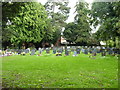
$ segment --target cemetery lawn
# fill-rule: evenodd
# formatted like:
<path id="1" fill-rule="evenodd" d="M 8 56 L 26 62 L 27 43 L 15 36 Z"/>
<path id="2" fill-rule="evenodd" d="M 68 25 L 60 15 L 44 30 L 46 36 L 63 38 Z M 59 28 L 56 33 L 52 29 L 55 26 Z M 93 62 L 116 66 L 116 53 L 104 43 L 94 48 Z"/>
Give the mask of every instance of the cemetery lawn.
<path id="1" fill-rule="evenodd" d="M 72 55 L 70 56 L 57 56 L 53 55 L 35 56 L 37 55 L 32 56 L 28 55 L 24 56 L 19 55 L 15 56 L 11 56 L 3 57 L 2 60 L 2 86 L 5 88 L 118 88 L 118 62 L 117 57 L 110 56 L 102 57 L 99 55 L 95 58 L 97 59 L 91 59 L 87 56 L 89 55 L 81 54 L 79 56 L 73 57 Z"/>

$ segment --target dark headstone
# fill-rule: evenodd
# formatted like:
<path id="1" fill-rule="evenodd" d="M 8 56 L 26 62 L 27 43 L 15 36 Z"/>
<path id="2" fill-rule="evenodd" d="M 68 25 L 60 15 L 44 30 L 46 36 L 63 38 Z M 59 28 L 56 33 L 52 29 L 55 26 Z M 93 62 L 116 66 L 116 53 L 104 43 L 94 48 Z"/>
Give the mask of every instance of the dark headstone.
<path id="1" fill-rule="evenodd" d="M 82 49 L 78 48 L 76 50 L 77 54 L 80 54 L 80 50 Z"/>
<path id="2" fill-rule="evenodd" d="M 65 55 L 68 56 L 69 54 L 69 52 L 66 48 L 65 53 Z"/>
<path id="3" fill-rule="evenodd" d="M 105 47 L 102 47 L 101 51 L 101 55 L 104 56 L 106 56 L 106 51 Z"/>

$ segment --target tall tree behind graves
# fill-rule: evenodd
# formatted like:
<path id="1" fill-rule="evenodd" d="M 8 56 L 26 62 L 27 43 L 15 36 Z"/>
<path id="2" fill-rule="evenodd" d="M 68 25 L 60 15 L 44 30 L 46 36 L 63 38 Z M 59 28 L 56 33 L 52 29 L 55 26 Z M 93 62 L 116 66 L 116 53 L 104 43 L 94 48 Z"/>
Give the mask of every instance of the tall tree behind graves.
<path id="1" fill-rule="evenodd" d="M 87 38 L 90 38 L 90 30 L 91 32 L 90 23 L 89 25 L 90 18 L 88 16 L 90 12 L 88 9 L 88 4 L 84 2 L 79 2 L 78 4 L 77 2 L 76 9 L 77 14 L 75 18 L 75 23 L 77 23 L 78 35 L 76 42 L 87 43 L 89 42 L 89 39 Z"/>
<path id="2" fill-rule="evenodd" d="M 114 46 L 118 46 L 119 43 L 115 43 L 119 41 L 120 41 L 120 37 L 119 39 L 120 33 L 120 1 L 118 2 L 97 2 L 93 3 L 91 13 L 92 18 L 92 22 L 95 27 L 99 24 L 100 26 L 99 30 L 96 32 L 96 35 L 98 35 L 98 39 L 102 40 L 108 42 L 106 41 L 110 40 L 114 41 Z"/>
<path id="3" fill-rule="evenodd" d="M 18 3 L 20 2 L 16 3 L 2 2 L 2 43 L 7 43 L 7 46 L 10 42 L 10 40 L 12 33 L 12 31 L 8 29 L 7 30 L 8 23 L 9 25 L 11 20 L 12 22 L 12 20 L 16 15 L 17 14 L 18 14 L 20 9 L 23 4 L 24 6 L 24 3 Z M 5 45 L 3 44 L 1 45 L 5 46 L 6 44 Z"/>
<path id="4" fill-rule="evenodd" d="M 67 14 L 69 14 L 69 10 L 70 8 L 68 6 L 68 2 L 47 2 L 45 5 L 45 7 L 48 13 L 49 18 L 51 19 L 51 23 L 53 31 L 54 31 L 53 36 L 52 43 L 56 43 L 56 42 L 60 37 L 62 29 L 66 24 L 66 22 L 65 22 L 67 19 L 69 15 Z"/>
<path id="5" fill-rule="evenodd" d="M 9 16 L 5 18 L 9 18 L 8 19 L 7 21 L 9 20 L 11 24 L 8 25 L 4 24 L 8 27 L 6 29 L 10 31 L 10 37 L 11 35 L 10 40 L 11 42 L 16 45 L 19 44 L 32 42 L 36 43 L 41 41 L 44 38 L 47 26 L 47 14 L 44 7 L 39 3 L 35 2 L 26 2 L 22 3 L 24 2 L 17 3 L 19 2 L 15 2 L 10 4 L 13 6 L 12 8 L 8 7 L 12 10 L 13 9 L 14 11 L 13 7 L 15 8 L 19 8 L 17 11 L 17 12 L 13 17 L 9 19 L 10 16 Z M 11 12 L 5 12 L 9 14 L 14 13 L 13 11 Z M 16 5 L 14 6 L 15 3 L 19 5 L 18 7 Z M 5 8 L 4 6 L 3 8 Z M 7 34 L 9 34 L 8 32 Z"/>
<path id="6" fill-rule="evenodd" d="M 77 13 L 75 17 L 75 22 L 73 23 L 69 23 L 66 27 L 64 34 L 66 39 L 70 41 L 70 42 L 74 41 L 74 42 L 79 44 L 80 43 L 88 43 L 89 38 L 88 40 L 89 36 L 90 38 L 90 34 L 91 28 L 90 27 L 88 13 L 89 15 L 88 4 L 87 3 L 79 2 L 76 4 L 76 13 Z"/>
<path id="7" fill-rule="evenodd" d="M 67 40 L 67 42 L 71 43 L 70 44 L 75 42 L 76 41 L 78 36 L 78 32 L 79 30 L 77 28 L 77 24 L 76 24 L 73 22 L 69 23 L 65 26 L 65 29 L 63 33 L 63 37 Z"/>

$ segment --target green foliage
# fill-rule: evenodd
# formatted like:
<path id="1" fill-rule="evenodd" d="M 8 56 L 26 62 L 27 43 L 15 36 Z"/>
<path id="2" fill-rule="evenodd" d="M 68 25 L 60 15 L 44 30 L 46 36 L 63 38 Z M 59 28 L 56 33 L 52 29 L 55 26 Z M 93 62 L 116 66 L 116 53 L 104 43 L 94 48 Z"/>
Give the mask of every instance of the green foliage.
<path id="1" fill-rule="evenodd" d="M 65 21 L 66 21 L 69 15 L 68 16 L 70 8 L 68 6 L 68 2 L 47 2 L 45 5 L 46 11 L 48 12 L 48 16 L 51 20 L 51 26 L 52 24 L 51 28 L 54 30 L 53 34 L 53 38 L 51 42 L 53 43 L 57 43 L 56 42 L 58 39 L 59 37 L 60 39 L 62 28 L 65 27 L 66 23 Z M 58 10 L 58 12 L 55 11 L 56 7 Z"/>
<path id="2" fill-rule="evenodd" d="M 25 3 L 24 2 L 25 6 L 21 6 L 21 10 L 20 13 L 17 14 L 12 21 L 12 25 L 8 26 L 9 29 L 13 30 L 13 37 L 11 38 L 11 42 L 33 42 L 31 41 L 35 42 L 39 42 L 43 39 L 45 32 L 47 17 L 44 7 L 41 4 L 37 3 L 27 3 L 29 2 Z"/>
<path id="3" fill-rule="evenodd" d="M 98 35 L 99 40 L 104 40 L 104 41 L 108 40 L 112 40 L 115 42 L 113 43 L 117 43 L 115 41 L 116 37 L 119 37 L 120 35 L 119 22 L 120 24 L 120 2 L 98 2 L 100 3 L 96 2 L 94 3 L 93 3 L 91 12 L 92 12 L 91 14 L 93 25 L 96 26 L 99 24 L 101 25 L 99 29 L 96 34 Z"/>
<path id="4" fill-rule="evenodd" d="M 54 36 L 53 37 L 54 32 L 55 32 L 53 27 L 51 23 L 52 19 L 49 18 L 47 21 L 47 26 L 45 30 L 46 30 L 44 37 L 42 40 L 42 41 L 52 43 L 51 41 L 53 40 Z"/>
<path id="5" fill-rule="evenodd" d="M 88 9 L 88 4 L 86 3 L 79 2 L 76 6 L 76 10 L 77 14 L 75 18 L 75 22 L 79 25 L 77 25 L 77 29 L 79 30 L 77 40 L 75 41 L 80 42 L 85 42 L 83 41 L 87 42 L 87 40 L 90 36 L 90 32 L 91 30 L 90 26 L 89 21 L 90 20 L 88 16 L 90 12 Z"/>
<path id="6" fill-rule="evenodd" d="M 66 40 L 71 43 L 75 42 L 77 39 L 79 30 L 77 30 L 77 23 L 76 25 L 73 21 L 72 23 L 68 23 L 65 28 L 65 32 L 64 30 L 63 35 Z"/>
<path id="7" fill-rule="evenodd" d="M 5 41 L 9 42 L 8 41 L 10 42 L 11 34 L 12 36 L 12 31 L 7 28 L 8 22 L 10 22 L 16 15 L 17 14 L 19 13 L 20 7 L 24 5 L 24 3 L 16 2 L 18 3 L 16 3 L 2 2 L 2 42 L 7 42 Z"/>
<path id="8" fill-rule="evenodd" d="M 29 43 L 30 42 L 35 42 L 33 43 L 40 42 L 44 38 L 45 34 L 47 31 L 46 32 L 47 26 L 47 14 L 44 7 L 39 3 L 35 2 L 28 2 L 22 3 L 24 2 L 17 3 L 19 2 L 15 2 L 11 3 L 7 3 L 7 6 L 11 5 L 10 10 L 12 12 L 10 12 L 7 10 L 5 14 L 8 14 L 8 16 L 4 16 L 4 18 L 9 18 L 6 21 L 7 24 L 8 20 L 12 23 L 7 25 L 5 23 L 5 27 L 3 31 L 3 37 L 7 36 L 5 40 L 9 40 L 13 43 L 15 44 L 19 44 L 25 42 Z M 3 11 L 4 11 L 8 8 L 4 7 L 3 6 Z M 15 13 L 13 13 L 13 10 L 15 7 Z M 11 13 L 12 13 L 14 14 L 11 17 Z M 18 7 L 16 6 L 19 5 Z"/>
<path id="9" fill-rule="evenodd" d="M 87 9 L 88 4 L 80 2 L 78 4 L 77 2 L 76 9 L 77 15 L 75 17 L 75 22 L 67 24 L 66 28 L 65 26 L 64 36 L 66 39 L 67 40 L 70 42 L 77 42 L 75 43 L 83 42 L 81 43 L 85 42 L 88 43 L 89 42 L 88 38 L 90 37 L 90 33 L 91 29 L 90 27 L 88 14 L 91 12 Z"/>

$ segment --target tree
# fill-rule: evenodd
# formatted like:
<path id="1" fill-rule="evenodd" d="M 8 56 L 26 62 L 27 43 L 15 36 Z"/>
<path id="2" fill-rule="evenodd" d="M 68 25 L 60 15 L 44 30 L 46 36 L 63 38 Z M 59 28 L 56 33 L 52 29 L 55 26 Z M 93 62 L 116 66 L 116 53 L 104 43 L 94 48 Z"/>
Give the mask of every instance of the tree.
<path id="1" fill-rule="evenodd" d="M 89 22 L 89 17 L 88 16 L 90 12 L 88 9 L 88 4 L 83 2 L 79 2 L 76 6 L 76 10 L 77 14 L 75 18 L 75 23 L 77 23 L 79 31 L 77 40 L 75 41 L 78 42 L 86 42 L 87 44 L 87 41 L 90 36 L 90 32 L 91 30 Z"/>
<path id="2" fill-rule="evenodd" d="M 67 14 L 69 14 L 69 10 L 70 8 L 68 6 L 68 2 L 47 2 L 45 5 L 46 10 L 48 13 L 49 18 L 51 19 L 51 23 L 53 31 L 53 38 L 51 42 L 55 44 L 57 40 L 61 37 L 61 33 L 62 29 L 66 24 L 66 22 L 65 22 L 67 19 L 69 15 Z M 55 10 L 56 8 L 57 10 L 58 11 Z"/>
<path id="3" fill-rule="evenodd" d="M 65 28 L 64 35 L 66 39 L 70 42 L 81 43 L 83 44 L 88 43 L 88 38 L 90 37 L 90 33 L 91 29 L 90 27 L 88 13 L 89 15 L 89 10 L 87 8 L 88 4 L 86 3 L 80 2 L 76 4 L 76 9 L 77 15 L 75 17 L 75 22 L 71 23 L 68 24 Z"/>
<path id="4" fill-rule="evenodd" d="M 114 42 L 114 46 L 116 46 L 116 41 L 118 37 L 119 39 L 120 33 L 119 25 L 120 21 L 120 2 L 98 2 L 100 3 L 96 2 L 94 4 L 93 2 L 91 16 L 93 19 L 92 21 L 95 27 L 96 26 L 99 24 L 101 25 L 97 33 L 95 33 L 100 35 L 98 37 L 102 39 L 103 40 L 107 41 L 108 40 L 113 40 Z"/>
<path id="5" fill-rule="evenodd" d="M 63 33 L 63 37 L 70 43 L 74 43 L 77 39 L 79 30 L 77 28 L 77 23 L 76 25 L 73 21 L 72 23 L 68 23 L 65 27 L 65 29 Z"/>
<path id="6" fill-rule="evenodd" d="M 2 5 L 2 42 L 10 42 L 11 34 L 11 32 L 8 28 L 7 30 L 8 23 L 9 25 L 11 20 L 12 22 L 12 20 L 16 15 L 17 14 L 18 14 L 21 6 L 25 4 L 23 3 L 19 3 L 21 2 L 15 3 L 3 2 Z"/>
<path id="7" fill-rule="evenodd" d="M 8 25 L 5 25 L 8 27 L 4 29 L 8 29 L 10 32 L 11 33 L 7 33 L 5 34 L 10 34 L 10 38 L 9 36 L 11 42 L 15 45 L 19 45 L 23 43 L 28 43 L 32 42 L 34 43 L 41 42 L 41 41 L 44 37 L 46 32 L 47 24 L 47 14 L 44 7 L 39 3 L 35 2 L 28 2 L 22 3 L 24 2 L 20 2 L 19 4 L 18 2 L 19 7 L 19 9 L 17 13 L 13 15 L 12 19 L 11 16 L 8 16 L 8 20 L 12 23 Z M 13 3 L 18 3 L 16 2 L 11 3 L 11 4 L 14 8 L 15 6 L 17 5 Z M 14 12 L 9 12 L 9 14 L 13 13 Z M 13 9 L 12 7 L 11 9 Z M 4 34 L 4 31 L 3 32 Z"/>

